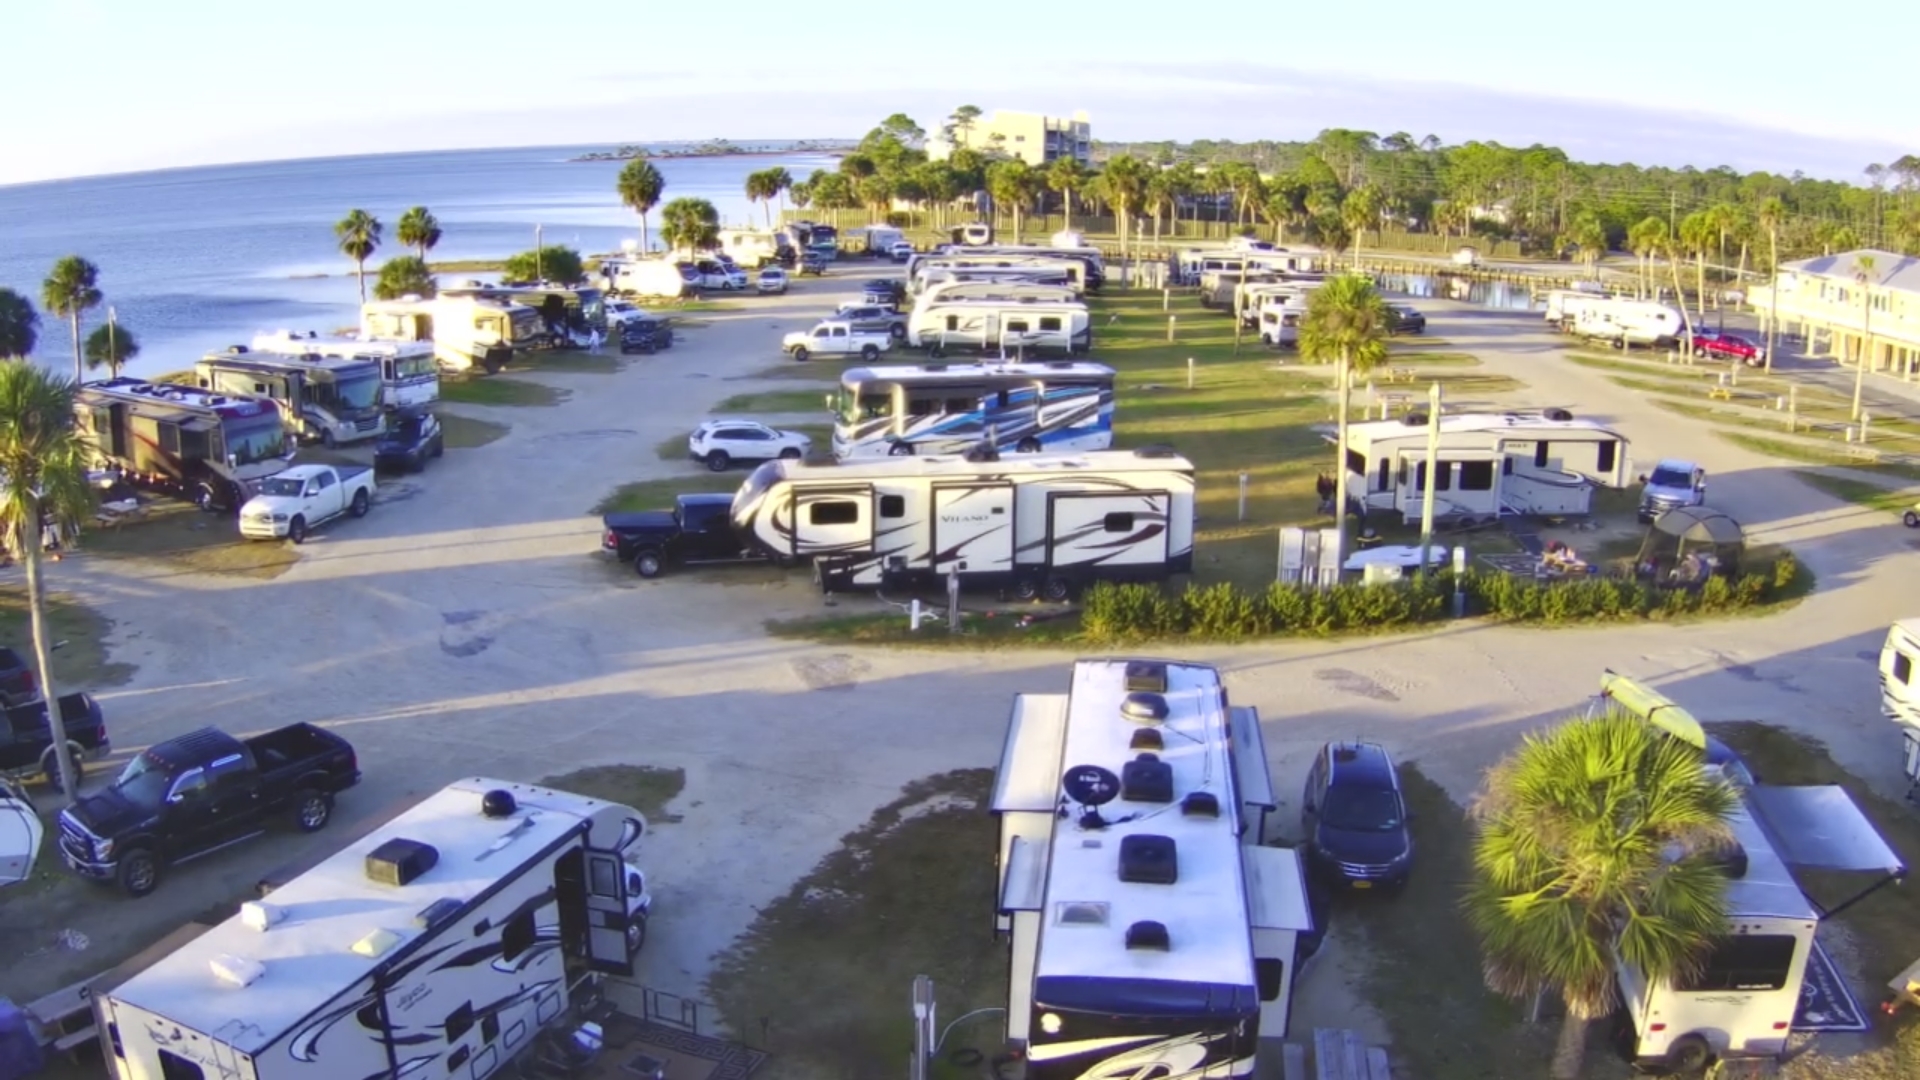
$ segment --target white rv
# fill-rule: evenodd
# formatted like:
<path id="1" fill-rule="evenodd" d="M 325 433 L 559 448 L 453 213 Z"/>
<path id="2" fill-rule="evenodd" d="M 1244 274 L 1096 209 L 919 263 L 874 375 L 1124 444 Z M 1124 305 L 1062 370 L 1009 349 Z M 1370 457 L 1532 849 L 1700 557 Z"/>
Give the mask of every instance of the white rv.
<path id="1" fill-rule="evenodd" d="M 1603 293 L 1597 294 L 1589 290 L 1579 289 L 1556 289 L 1547 291 L 1544 295 L 1546 304 L 1544 318 L 1549 328 L 1557 332 L 1569 332 L 1581 312 L 1591 307 L 1603 307 L 1614 298 Z"/>
<path id="2" fill-rule="evenodd" d="M 287 356 L 313 355 L 332 358 L 373 360 L 381 366 L 382 405 L 389 410 L 405 410 L 431 407 L 439 398 L 439 376 L 432 342 L 365 340 L 347 337 L 321 337 L 312 334 L 301 336 L 282 330 L 275 334 L 256 336 L 251 345 L 253 352 Z"/>
<path id="3" fill-rule="evenodd" d="M 1910 781 L 1909 796 L 1920 789 L 1920 682 L 1916 682 L 1915 675 L 1920 666 L 1920 617 L 1896 621 L 1889 629 L 1878 660 L 1883 715 L 1901 726 L 1903 738 L 1903 771 Z"/>
<path id="4" fill-rule="evenodd" d="M 1632 347 L 1665 348 L 1673 345 L 1685 335 L 1687 323 L 1683 313 L 1671 307 L 1653 302 L 1614 298 L 1579 303 L 1572 319 L 1569 332 L 1583 339 L 1602 341 L 1617 349 L 1624 350 Z"/>
<path id="5" fill-rule="evenodd" d="M 1621 488 L 1631 481 L 1627 437 L 1594 421 L 1577 419 L 1560 409 L 1545 413 L 1467 413 L 1442 416 L 1435 482 L 1435 518 L 1464 524 L 1507 516 L 1581 515 L 1590 512 L 1593 487 Z M 1366 509 L 1394 510 L 1411 522 L 1421 519 L 1425 488 L 1425 464 L 1429 438 L 1427 416 L 1417 413 L 1401 418 L 1349 424 L 1345 460 L 1352 498 Z"/>
<path id="6" fill-rule="evenodd" d="M 546 328 L 539 311 L 525 305 L 473 297 L 439 297 L 432 299 L 411 298 L 389 301 L 373 301 L 363 305 L 360 335 L 366 340 L 432 341 L 435 359 L 442 367 L 456 371 L 482 370 L 493 374 L 510 361 L 517 350 L 530 349 L 545 338 Z"/>
<path id="7" fill-rule="evenodd" d="M 1304 309 L 1308 296 L 1320 286 L 1317 282 L 1307 281 L 1284 280 L 1241 282 L 1235 290 L 1233 310 L 1244 326 L 1257 326 L 1260 310 L 1270 302 L 1277 306 L 1291 306 Z"/>
<path id="8" fill-rule="evenodd" d="M 1262 302 L 1256 318 L 1256 326 L 1261 343 L 1273 348 L 1289 348 L 1297 346 L 1300 321 L 1305 311 L 1304 306 L 1297 306 L 1282 302 Z"/>
<path id="9" fill-rule="evenodd" d="M 494 1075 L 567 1011 L 573 975 L 581 969 L 629 975 L 644 937 L 650 897 L 633 857 L 646 821 L 626 806 L 528 785 L 473 777 L 450 785 L 173 951 L 138 970 L 117 972 L 92 992 L 109 1068 L 119 1080 L 201 1079 L 272 1080 Z"/>
<path id="10" fill-rule="evenodd" d="M 1601 698 L 1703 751 L 1705 765 L 1740 790 L 1740 803 L 1730 822 L 1734 843 L 1719 860 L 1728 877 L 1729 926 L 1697 974 L 1682 982 L 1650 979 L 1623 959 L 1615 962 L 1620 994 L 1632 1027 L 1631 1057 L 1644 1069 L 1694 1076 L 1714 1061 L 1781 1059 L 1803 1004 L 1803 989 L 1819 948 L 1816 939 L 1819 923 L 1905 876 L 1905 866 L 1841 786 L 1778 786 L 1755 782 L 1742 762 L 1705 733 L 1698 721 L 1665 696 L 1610 671 L 1603 677 Z M 1837 903 L 1821 903 L 1808 893 L 1794 875 L 1795 869 L 1840 873 L 1872 873 L 1879 880 Z"/>
<path id="11" fill-rule="evenodd" d="M 731 515 L 737 534 L 778 562 L 813 561 L 816 579 L 826 591 L 943 581 L 951 570 L 966 584 L 1008 589 L 1022 598 L 1064 599 L 1096 580 L 1159 580 L 1192 570 L 1195 477 L 1191 463 L 1167 450 L 1145 449 L 1064 455 L 905 456 L 828 465 L 773 460 L 758 467 L 735 496 Z"/>
<path id="12" fill-rule="evenodd" d="M 1087 306 L 1078 302 L 1045 302 L 1022 297 L 1016 300 L 948 300 L 914 308 L 907 326 L 907 342 L 914 347 L 923 348 L 936 358 L 952 352 L 975 352 L 1002 355 L 1022 355 L 1038 353 L 1081 354 L 1090 350 L 1092 337 L 1091 320 Z"/>
<path id="13" fill-rule="evenodd" d="M 792 250 L 791 244 L 785 234 L 764 230 L 742 229 L 722 229 L 718 235 L 720 249 L 742 267 L 756 269 L 778 259 L 782 250 Z"/>
<path id="14" fill-rule="evenodd" d="M 1252 1078 L 1262 1044 L 1272 1048 L 1287 1035 L 1297 966 L 1314 931 L 1299 851 L 1261 845 L 1264 818 L 1276 806 L 1257 711 L 1230 705 L 1219 670 L 1201 664 L 1110 658 L 1077 661 L 1067 694 L 1016 695 L 991 804 L 1000 826 L 996 926 L 1010 946 L 1006 1040 L 1025 1057 L 1027 1077 Z"/>
<path id="15" fill-rule="evenodd" d="M 943 276 L 938 272 L 949 271 L 956 275 L 970 273 L 1006 277 L 1045 280 L 1063 280 L 1077 291 L 1084 291 L 1088 273 L 1086 263 L 1078 259 L 1030 255 L 977 255 L 969 254 L 932 255 L 914 260 L 909 271 L 909 289 L 918 293 Z"/>
<path id="16" fill-rule="evenodd" d="M 602 263 L 601 272 L 610 293 L 635 297 L 661 299 L 677 299 L 692 291 L 686 276 L 672 259 L 609 260 Z"/>
<path id="17" fill-rule="evenodd" d="M 1075 303 L 1079 299 L 1071 286 L 1046 284 L 1029 281 L 1013 280 L 966 281 L 958 280 L 943 280 L 932 285 L 918 295 L 913 305 L 915 310 L 923 309 L 941 301 L 973 300 L 1023 301 L 1028 299 L 1052 303 Z"/>

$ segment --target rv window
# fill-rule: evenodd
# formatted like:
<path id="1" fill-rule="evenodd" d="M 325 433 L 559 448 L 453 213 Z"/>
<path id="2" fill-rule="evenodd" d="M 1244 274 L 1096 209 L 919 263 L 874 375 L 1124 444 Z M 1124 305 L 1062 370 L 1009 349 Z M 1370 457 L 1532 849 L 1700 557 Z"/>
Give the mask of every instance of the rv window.
<path id="1" fill-rule="evenodd" d="M 859 504 L 850 500 L 835 500 L 812 503 L 809 508 L 809 524 L 819 526 L 856 524 L 860 519 Z"/>
<path id="2" fill-rule="evenodd" d="M 904 497 L 900 495 L 882 495 L 879 499 L 879 516 L 883 518 L 899 518 L 904 517 Z"/>
<path id="3" fill-rule="evenodd" d="M 1127 512 L 1115 512 L 1105 515 L 1103 527 L 1105 532 L 1131 532 L 1134 527 L 1134 514 Z"/>
<path id="4" fill-rule="evenodd" d="M 1451 490 L 1451 482 L 1454 463 L 1443 461 L 1438 462 L 1434 477 L 1434 488 L 1435 492 Z M 1415 477 L 1415 486 L 1424 493 L 1427 481 L 1426 462 L 1419 462 L 1416 468 Z"/>
<path id="5" fill-rule="evenodd" d="M 1895 680 L 1904 685 L 1908 684 L 1911 678 L 1913 662 L 1911 656 L 1904 652 L 1896 650 L 1892 666 L 1892 674 Z"/>
<path id="6" fill-rule="evenodd" d="M 178 455 L 180 448 L 180 433 L 177 425 L 170 423 L 161 423 L 158 428 L 160 447 L 163 453 L 174 455 Z"/>
<path id="7" fill-rule="evenodd" d="M 1493 463 L 1489 461 L 1469 461 L 1459 463 L 1460 489 L 1466 491 L 1484 491 L 1491 490 L 1493 486 Z"/>
<path id="8" fill-rule="evenodd" d="M 1501 465 L 1501 474 L 1504 476 L 1511 476 L 1513 472 L 1513 457 L 1503 457 Z"/>
<path id="9" fill-rule="evenodd" d="M 938 402 L 934 399 L 914 399 L 909 401 L 907 415 L 912 416 L 924 416 L 933 415 L 938 412 Z"/>
<path id="10" fill-rule="evenodd" d="M 458 1040 L 472 1028 L 474 1021 L 474 1012 L 471 1001 L 463 1003 L 448 1013 L 443 1022 L 446 1041 L 452 1043 Z"/>
<path id="11" fill-rule="evenodd" d="M 101 408 L 92 410 L 91 418 L 92 430 L 96 433 L 107 433 L 111 431 L 111 409 Z"/>
<path id="12" fill-rule="evenodd" d="M 1261 1001 L 1277 1001 L 1284 985 L 1284 960 L 1277 958 L 1256 958 L 1256 979 Z"/>
<path id="13" fill-rule="evenodd" d="M 481 1037 L 483 1045 L 491 1044 L 497 1040 L 500 1032 L 499 1021 L 497 1014 L 490 1012 L 482 1016 L 481 1023 Z"/>
<path id="14" fill-rule="evenodd" d="M 1365 454 L 1357 450 L 1349 449 L 1347 453 L 1347 468 L 1349 472 L 1365 475 L 1367 468 L 1367 460 Z"/>
<path id="15" fill-rule="evenodd" d="M 1042 331 L 1059 331 L 1062 327 L 1062 322 L 1059 317 L 1049 316 L 1044 316 L 1039 319 L 1039 326 Z"/>
<path id="16" fill-rule="evenodd" d="M 1006 330 L 1011 333 L 1026 333 L 1030 331 L 1030 327 L 1027 321 L 1023 320 L 1010 320 L 1006 326 Z"/>
<path id="17" fill-rule="evenodd" d="M 1543 440 L 1536 443 L 1534 457 L 1534 467 L 1539 468 L 1546 468 L 1548 464 L 1549 445 L 1548 441 Z"/>
<path id="18" fill-rule="evenodd" d="M 945 329 L 948 331 L 957 331 L 959 328 L 959 316 L 950 314 L 946 318 Z"/>
<path id="19" fill-rule="evenodd" d="M 594 895 L 606 898 L 613 898 L 621 896 L 618 867 L 612 858 L 588 858 L 589 882 L 589 891 Z"/>
<path id="20" fill-rule="evenodd" d="M 195 460 L 203 460 L 211 457 L 210 436 L 206 431 L 182 431 L 180 435 L 180 448 L 182 457 Z"/>
<path id="21" fill-rule="evenodd" d="M 1719 942 L 1697 978 L 1675 982 L 1675 988 L 1684 991 L 1770 991 L 1785 988 L 1798 943 L 1792 935 L 1740 935 L 1723 939 Z"/>
<path id="22" fill-rule="evenodd" d="M 1608 440 L 1599 444 L 1598 451 L 1597 472 L 1606 473 L 1613 471 L 1616 462 L 1617 442 L 1613 440 Z"/>
<path id="23" fill-rule="evenodd" d="M 523 911 L 505 924 L 502 929 L 502 960 L 511 962 L 535 944 L 537 932 L 532 911 Z"/>
<path id="24" fill-rule="evenodd" d="M 165 1049 L 157 1049 L 161 1070 L 161 1080 L 204 1080 L 205 1074 L 199 1065 L 180 1057 Z"/>
<path id="25" fill-rule="evenodd" d="M 1380 460 L 1377 483 L 1374 490 L 1379 491 L 1388 491 L 1391 485 L 1390 473 L 1391 461 L 1384 457 Z"/>

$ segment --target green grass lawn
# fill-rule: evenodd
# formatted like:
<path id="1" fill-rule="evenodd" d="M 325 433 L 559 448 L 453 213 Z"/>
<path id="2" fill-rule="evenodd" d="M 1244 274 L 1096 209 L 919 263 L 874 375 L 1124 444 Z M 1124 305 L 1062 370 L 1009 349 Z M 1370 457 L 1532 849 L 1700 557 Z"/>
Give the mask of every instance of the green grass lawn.
<path id="1" fill-rule="evenodd" d="M 1753 452 L 1787 460 L 1809 464 L 1841 467 L 1907 481 L 1920 481 L 1920 467 L 1902 462 L 1882 461 L 1877 462 L 1852 456 L 1840 448 L 1845 445 L 1837 442 L 1830 448 L 1818 444 L 1750 435 L 1744 432 L 1716 429 L 1715 434 L 1722 439 Z"/>
<path id="2" fill-rule="evenodd" d="M 568 395 L 563 391 L 526 380 L 493 376 L 468 376 L 464 377 L 443 377 L 441 384 L 441 400 L 451 403 L 498 407 L 515 406 L 551 406 L 559 404 Z"/>
<path id="3" fill-rule="evenodd" d="M 80 548 L 87 557 L 115 560 L 141 560 L 165 565 L 189 573 L 268 580 L 281 576 L 301 559 L 301 549 L 285 541 L 249 540 L 240 536 L 233 516 L 207 514 L 187 502 L 157 498 L 148 503 L 145 517 L 118 525 L 89 528 L 83 535 Z M 303 459 L 318 456 L 303 453 Z"/>
<path id="4" fill-rule="evenodd" d="M 1836 498 L 1873 510 L 1899 515 L 1912 508 L 1920 501 L 1912 491 L 1900 492 L 1878 484 L 1798 469 L 1794 474 L 1800 480 Z"/>
<path id="5" fill-rule="evenodd" d="M 733 395 L 716 405 L 711 411 L 715 414 L 735 415 L 761 413 L 782 413 L 786 414 L 807 413 L 826 414 L 825 391 L 811 390 L 776 390 L 744 393 Z"/>
<path id="6" fill-rule="evenodd" d="M 675 496 L 686 494 L 735 491 L 745 475 L 737 472 L 718 474 L 703 472 L 691 472 L 683 476 L 621 484 L 588 511 L 594 515 L 612 513 L 671 509 Z M 680 444 L 684 455 L 684 438 Z"/>
<path id="7" fill-rule="evenodd" d="M 113 623 L 67 594 L 53 593 L 47 596 L 46 617 L 51 643 L 58 645 L 50 655 L 58 691 L 63 694 L 83 690 L 94 690 L 125 684 L 135 671 L 132 665 L 109 662 L 104 638 L 112 631 Z M 33 641 L 24 585 L 10 584 L 0 587 L 0 644 L 14 648 L 29 665 L 34 665 Z"/>
<path id="8" fill-rule="evenodd" d="M 438 417 L 442 426 L 444 444 L 449 449 L 472 449 L 489 444 L 507 435 L 512 428 L 508 425 L 472 418 L 449 412 L 440 412 Z"/>

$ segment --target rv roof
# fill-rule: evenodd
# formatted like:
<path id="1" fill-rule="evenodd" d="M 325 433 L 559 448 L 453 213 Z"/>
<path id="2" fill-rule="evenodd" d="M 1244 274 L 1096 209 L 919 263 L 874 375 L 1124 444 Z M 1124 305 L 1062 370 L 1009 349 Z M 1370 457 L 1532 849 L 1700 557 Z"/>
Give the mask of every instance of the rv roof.
<path id="1" fill-rule="evenodd" d="M 369 355 L 344 356 L 323 354 L 317 351 L 310 353 L 248 351 L 243 353 L 215 352 L 207 354 L 201 362 L 243 369 L 249 368 L 271 371 L 294 372 L 310 372 L 316 370 L 335 372 L 364 368 L 377 364 L 377 358 Z"/>
<path id="2" fill-rule="evenodd" d="M 850 460 L 835 465 L 781 459 L 763 464 L 755 475 L 771 471 L 776 479 L 792 481 L 851 481 L 908 476 L 977 476 L 984 472 L 1002 476 L 1087 473 L 1192 471 L 1192 463 L 1176 454 L 1143 456 L 1135 451 L 1089 451 L 1078 454 L 1012 454 L 987 462 L 973 462 L 961 455 L 909 456 Z"/>
<path id="3" fill-rule="evenodd" d="M 1616 432 L 1590 419 L 1551 420 L 1538 413 L 1464 413 L 1442 415 L 1440 427 L 1442 436 L 1483 432 L 1506 432 L 1516 438 L 1565 436 L 1577 434 L 1592 437 L 1623 438 Z M 1409 424 L 1397 418 L 1351 424 L 1348 430 L 1350 447 L 1363 447 L 1378 442 L 1390 442 L 1408 438 L 1424 441 L 1427 437 L 1427 424 Z"/>
<path id="4" fill-rule="evenodd" d="M 202 417 L 216 415 L 224 419 L 267 416 L 279 419 L 278 407 L 267 399 L 246 395 L 223 393 L 171 383 L 153 383 L 129 377 L 84 384 L 76 389 L 76 403 L 91 406 L 102 397 L 129 404 L 137 414 L 177 418 L 182 414 Z"/>
<path id="5" fill-rule="evenodd" d="M 1747 798 L 1742 797 L 1730 823 L 1734 837 L 1746 854 L 1747 866 L 1743 876 L 1729 879 L 1727 897 L 1729 915 L 1735 918 L 1768 916 L 1791 919 L 1819 920 L 1819 914 L 1775 849 L 1766 832 L 1754 817 Z"/>
<path id="6" fill-rule="evenodd" d="M 403 341 L 384 339 L 366 339 L 334 336 L 316 337 L 303 337 L 282 331 L 276 334 L 256 336 L 251 346 L 254 351 L 284 354 L 317 353 L 322 355 L 391 357 L 426 354 L 431 356 L 434 345 L 429 341 Z"/>
<path id="7" fill-rule="evenodd" d="M 265 902 L 283 911 L 284 919 L 262 933 L 233 916 L 114 988 L 111 995 L 201 1033 L 216 1033 L 244 1054 L 255 1055 L 423 935 L 414 916 L 441 899 L 467 904 L 517 869 L 520 862 L 574 832 L 604 802 L 566 793 L 481 777 L 453 783 L 274 891 Z M 439 852 L 435 867 L 408 886 L 393 887 L 367 879 L 366 856 L 381 844 L 399 837 L 429 844 Z M 265 973 L 251 985 L 240 989 L 216 979 L 209 962 L 224 954 L 262 963 Z M 481 795 L 496 788 L 511 791 L 520 807 L 511 819 L 493 820 L 480 816 Z M 355 954 L 351 946 L 377 929 L 398 934 L 401 941 L 376 960 Z M 487 858 L 504 839 L 508 850 Z"/>
<path id="8" fill-rule="evenodd" d="M 1030 378 L 1037 381 L 1067 377 L 1113 378 L 1115 369 L 1103 364 L 1072 361 L 1055 362 L 934 364 L 924 365 L 891 365 L 850 368 L 842 374 L 842 385 L 881 380 L 912 380 L 916 382 L 970 382 L 988 378 Z"/>
<path id="9" fill-rule="evenodd" d="M 1251 985 L 1253 981 L 1248 918 L 1224 690 L 1218 671 L 1200 664 L 1167 663 L 1166 719 L 1158 725 L 1166 746 L 1155 753 L 1172 769 L 1174 804 L 1147 804 L 1117 799 L 1100 809 L 1107 827 L 1089 830 L 1078 826 L 1079 806 L 1053 830 L 1036 977 L 1087 976 Z M 1064 743 L 1064 769 L 1096 764 L 1116 773 L 1140 752 L 1129 748 L 1131 734 L 1146 726 L 1123 715 L 1121 707 L 1128 695 L 1125 660 L 1079 660 L 1073 670 Z M 1136 834 L 1170 837 L 1176 845 L 1177 881 L 1171 885 L 1121 881 L 1117 872 L 1122 839 Z M 1142 920 L 1164 924 L 1172 947 L 1166 950 L 1126 948 L 1127 928 Z M 1178 801 L 1195 792 L 1212 793 L 1222 811 L 1216 816 L 1182 814 Z M 1059 918 L 1065 905 L 1105 905 L 1105 921 L 1062 925 Z"/>

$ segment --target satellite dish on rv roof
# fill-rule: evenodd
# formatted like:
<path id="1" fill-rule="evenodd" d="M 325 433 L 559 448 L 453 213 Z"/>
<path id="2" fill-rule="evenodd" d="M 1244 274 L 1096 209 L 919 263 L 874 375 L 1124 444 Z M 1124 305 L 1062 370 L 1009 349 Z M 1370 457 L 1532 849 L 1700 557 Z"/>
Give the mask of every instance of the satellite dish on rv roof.
<path id="1" fill-rule="evenodd" d="M 1063 776 L 1063 788 L 1068 798 L 1082 806 L 1097 807 L 1110 802 L 1119 795 L 1121 788 L 1119 777 L 1109 769 L 1095 765 L 1083 765 L 1070 768 Z"/>

